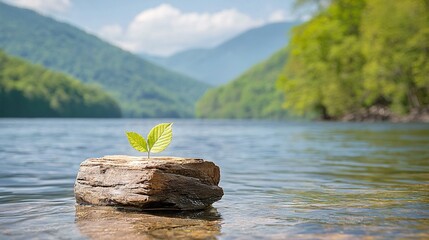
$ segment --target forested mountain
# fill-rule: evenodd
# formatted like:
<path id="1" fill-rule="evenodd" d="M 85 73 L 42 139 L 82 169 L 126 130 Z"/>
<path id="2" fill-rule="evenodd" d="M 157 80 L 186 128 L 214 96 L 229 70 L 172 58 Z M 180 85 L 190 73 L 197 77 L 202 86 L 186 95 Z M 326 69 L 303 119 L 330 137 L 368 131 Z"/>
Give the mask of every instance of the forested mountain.
<path id="1" fill-rule="evenodd" d="M 425 0 L 406 1 L 370 0 L 332 0 L 329 5 L 308 22 L 293 29 L 290 43 L 287 48 L 281 51 L 265 62 L 255 66 L 230 83 L 207 92 L 197 105 L 197 115 L 206 118 L 276 118 L 294 115 L 313 118 L 355 120 L 384 120 L 427 121 L 429 114 L 429 13 L 429 2 Z M 288 112 L 281 109 L 282 101 Z M 274 89 L 277 76 L 278 91 Z M 281 102 L 282 95 L 286 96 Z"/>
<path id="2" fill-rule="evenodd" d="M 0 51 L 0 117 L 121 117 L 120 108 L 113 98 L 104 92 L 99 87 L 86 85 L 64 74 L 48 70 L 41 66 L 35 65 L 14 57 L 7 56 L 4 52 Z"/>
<path id="3" fill-rule="evenodd" d="M 283 47 L 287 43 L 289 29 L 298 24 L 297 22 L 283 22 L 281 23 L 274 23 L 249 30 L 212 49 L 193 49 L 178 53 L 170 57 L 165 58 L 159 57 L 153 57 L 142 55 L 143 57 L 167 67 L 213 85 L 219 85 L 235 78 L 253 65 L 265 59 Z"/>
<path id="4" fill-rule="evenodd" d="M 288 108 L 296 114 L 305 115 L 316 110 L 322 118 L 331 119 L 336 119 L 345 117 L 352 120 L 359 120 L 370 114 L 375 113 L 389 118 L 389 113 L 400 115 L 429 113 L 429 1 L 425 0 L 401 1 L 379 0 L 332 0 L 330 5 L 308 22 L 294 29 L 289 46 L 289 57 L 279 82 L 287 97 L 285 103 Z"/>
<path id="5" fill-rule="evenodd" d="M 197 81 L 183 75 L 164 69 L 146 61 L 137 56 L 106 43 L 98 38 L 68 24 L 62 23 L 29 10 L 13 7 L 0 2 L 0 47 L 7 53 L 21 57 L 51 69 L 61 71 L 71 75 L 76 78 L 89 83 L 97 83 L 110 92 L 119 102 L 125 116 L 140 117 L 190 117 L 194 115 L 195 102 L 207 89 L 208 85 Z"/>
<path id="6" fill-rule="evenodd" d="M 284 99 L 283 93 L 275 88 L 276 81 L 286 61 L 286 49 L 282 49 L 265 61 L 254 66 L 240 76 L 236 79 L 222 86 L 210 90 L 201 98 L 197 104 L 197 116 L 203 118 L 257 118 L 284 119 L 289 117 L 286 111 L 281 106 Z"/>

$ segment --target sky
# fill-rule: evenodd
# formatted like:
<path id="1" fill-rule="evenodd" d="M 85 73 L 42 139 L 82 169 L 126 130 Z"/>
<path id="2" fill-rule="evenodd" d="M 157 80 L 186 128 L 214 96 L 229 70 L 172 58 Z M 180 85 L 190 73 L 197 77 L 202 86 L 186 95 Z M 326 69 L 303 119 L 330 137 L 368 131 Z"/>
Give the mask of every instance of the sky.
<path id="1" fill-rule="evenodd" d="M 153 55 L 166 56 L 191 48 L 208 48 L 213 47 L 249 29 L 275 22 L 286 21 L 305 20 L 309 18 L 309 11 L 305 9 L 296 10 L 293 8 L 294 0 L 172 0 L 168 1 L 155 0 L 20 0 L 2 0 L 10 4 L 34 10 L 42 14 L 76 26 L 126 50 L 136 53 L 144 53 Z"/>

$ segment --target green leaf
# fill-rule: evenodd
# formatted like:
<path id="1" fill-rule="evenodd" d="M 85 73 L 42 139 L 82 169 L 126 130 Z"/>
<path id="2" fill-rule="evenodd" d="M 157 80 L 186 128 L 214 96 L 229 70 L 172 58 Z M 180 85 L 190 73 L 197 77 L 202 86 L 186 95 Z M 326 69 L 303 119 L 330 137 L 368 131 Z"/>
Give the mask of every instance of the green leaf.
<path id="1" fill-rule="evenodd" d="M 141 152 L 148 152 L 148 149 L 146 141 L 140 134 L 133 132 L 126 132 L 130 145 L 135 149 Z"/>
<path id="2" fill-rule="evenodd" d="M 150 152 L 157 153 L 162 151 L 167 148 L 167 147 L 170 143 L 172 139 L 172 123 L 161 123 L 152 128 L 148 136 L 148 148 Z"/>

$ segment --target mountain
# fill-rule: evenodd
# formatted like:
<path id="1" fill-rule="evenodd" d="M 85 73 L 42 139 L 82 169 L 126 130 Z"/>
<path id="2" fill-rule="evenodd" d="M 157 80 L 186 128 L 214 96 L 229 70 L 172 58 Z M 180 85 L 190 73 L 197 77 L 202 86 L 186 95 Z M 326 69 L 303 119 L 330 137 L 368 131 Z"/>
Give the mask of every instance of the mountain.
<path id="1" fill-rule="evenodd" d="M 274 23 L 249 30 L 212 49 L 193 49 L 181 52 L 166 58 L 152 56 L 142 55 L 142 57 L 149 60 L 192 77 L 213 85 L 220 85 L 234 78 L 255 64 L 267 58 L 287 44 L 287 36 L 290 29 L 299 23 L 295 22 L 282 22 L 280 23 Z"/>
<path id="2" fill-rule="evenodd" d="M 289 118 L 288 113 L 281 107 L 284 100 L 284 94 L 276 89 L 276 81 L 286 62 L 287 54 L 286 49 L 282 49 L 266 60 L 254 66 L 240 76 L 225 85 L 210 90 L 197 102 L 197 117 L 204 118 L 256 118 L 279 119 Z"/>
<path id="3" fill-rule="evenodd" d="M 97 83 L 110 92 L 119 102 L 125 116 L 134 117 L 192 117 L 194 113 L 195 101 L 208 89 L 208 85 L 172 71 L 167 70 L 142 59 L 137 56 L 113 46 L 75 27 L 38 14 L 32 11 L 10 6 L 0 2 L 0 46 L 6 53 L 20 57 L 42 65 L 48 68 L 66 73 L 85 82 Z"/>
<path id="4" fill-rule="evenodd" d="M 0 117 L 121 117 L 120 108 L 113 98 L 95 86 L 89 86 L 64 74 L 52 71 L 37 65 L 32 64 L 17 58 L 8 56 L 4 52 L 0 51 Z"/>

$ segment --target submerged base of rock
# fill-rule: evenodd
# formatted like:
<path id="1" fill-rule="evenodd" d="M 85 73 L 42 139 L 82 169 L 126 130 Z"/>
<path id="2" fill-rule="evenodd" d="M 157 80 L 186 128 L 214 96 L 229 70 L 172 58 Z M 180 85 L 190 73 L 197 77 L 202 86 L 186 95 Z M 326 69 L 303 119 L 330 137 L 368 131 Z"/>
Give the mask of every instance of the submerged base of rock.
<path id="1" fill-rule="evenodd" d="M 200 211 L 164 211 L 160 212 L 156 211 L 149 212 L 134 211 L 130 211 L 126 209 L 117 209 L 112 207 L 100 206 L 89 206 L 77 205 L 75 214 L 76 218 L 75 221 L 80 233 L 91 239 L 114 240 L 127 239 L 216 239 L 221 231 L 221 217 L 214 208 L 210 208 Z"/>
<path id="2" fill-rule="evenodd" d="M 220 200 L 223 195 L 223 190 L 218 185 L 220 178 L 220 169 L 212 162 L 196 159 L 168 157 L 159 157 L 148 159 L 144 157 L 136 157 L 116 155 L 88 159 L 81 163 L 74 190 L 77 203 L 84 204 L 127 207 L 150 210 L 195 210 L 207 208 L 216 201 Z"/>

